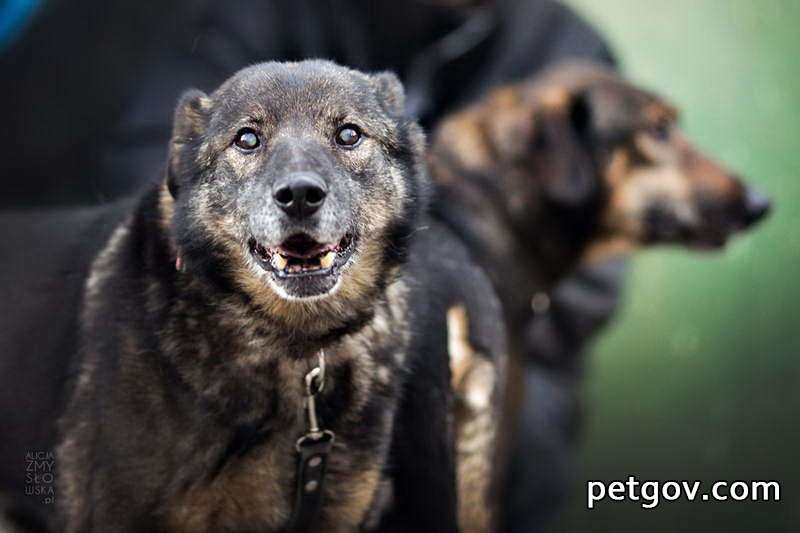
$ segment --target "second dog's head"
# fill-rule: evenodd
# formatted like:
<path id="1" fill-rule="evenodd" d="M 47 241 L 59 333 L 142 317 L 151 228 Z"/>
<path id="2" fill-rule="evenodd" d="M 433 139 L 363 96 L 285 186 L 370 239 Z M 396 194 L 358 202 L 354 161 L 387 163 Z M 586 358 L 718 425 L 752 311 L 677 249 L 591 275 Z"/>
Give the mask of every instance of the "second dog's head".
<path id="1" fill-rule="evenodd" d="M 209 96 L 195 89 L 183 95 L 176 112 L 166 181 L 174 206 L 173 229 L 177 246 L 188 268 L 211 279 L 238 287 L 268 307 L 294 301 L 302 305 L 321 300 L 345 300 L 359 297 L 386 283 L 391 269 L 401 258 L 423 187 L 420 166 L 424 142 L 418 125 L 403 118 L 403 89 L 393 74 L 366 75 L 321 60 L 296 63 L 264 63 L 240 71 Z"/>
<path id="2" fill-rule="evenodd" d="M 616 243 L 620 252 L 652 243 L 676 243 L 697 247 L 721 247 L 734 232 L 745 229 L 763 217 L 770 207 L 769 200 L 743 183 L 741 179 L 694 147 L 678 127 L 676 110 L 658 96 L 638 88 L 611 71 L 585 62 L 559 66 L 531 81 L 502 88 L 464 112 L 455 114 L 436 134 L 431 151 L 455 152 L 457 161 L 480 174 L 494 176 L 494 181 L 481 186 L 495 189 L 508 223 L 519 232 L 542 229 L 541 220 L 548 219 L 547 229 L 561 224 L 573 247 L 588 246 L 604 241 Z M 548 235 L 532 233 L 530 239 L 548 239 Z"/>

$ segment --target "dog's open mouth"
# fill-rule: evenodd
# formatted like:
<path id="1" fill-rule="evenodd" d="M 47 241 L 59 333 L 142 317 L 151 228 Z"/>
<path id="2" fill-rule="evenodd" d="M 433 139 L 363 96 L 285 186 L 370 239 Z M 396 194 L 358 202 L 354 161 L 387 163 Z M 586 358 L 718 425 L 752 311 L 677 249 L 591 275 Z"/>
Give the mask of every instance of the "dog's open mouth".
<path id="1" fill-rule="evenodd" d="M 354 238 L 352 233 L 346 233 L 337 243 L 321 243 L 304 233 L 300 233 L 292 236 L 276 247 L 270 248 L 263 245 L 254 238 L 249 239 L 250 252 L 263 269 L 273 272 L 278 278 L 317 276 L 332 274 L 337 269 L 346 264 L 354 249 Z"/>

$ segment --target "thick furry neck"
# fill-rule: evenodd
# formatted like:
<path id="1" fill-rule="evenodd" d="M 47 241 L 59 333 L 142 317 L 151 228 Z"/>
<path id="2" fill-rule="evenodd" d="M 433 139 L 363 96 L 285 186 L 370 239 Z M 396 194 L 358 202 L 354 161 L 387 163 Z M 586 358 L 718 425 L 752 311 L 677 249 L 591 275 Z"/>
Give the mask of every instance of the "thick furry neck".
<path id="1" fill-rule="evenodd" d="M 363 372 L 365 354 L 353 349 L 352 335 L 374 335 L 376 320 L 387 321 L 387 287 L 381 287 L 374 298 L 352 313 L 313 321 L 317 328 L 300 329 L 301 321 L 288 322 L 286 318 L 271 314 L 254 299 L 229 280 L 194 273 L 190 263 L 183 272 L 176 269 L 176 249 L 169 230 L 169 201 L 156 189 L 143 197 L 136 211 L 119 230 L 120 239 L 109 243 L 106 254 L 114 256 L 102 264 L 109 269 L 102 280 L 102 294 L 115 296 L 96 300 L 114 309 L 113 313 L 90 303 L 86 310 L 91 316 L 91 322 L 104 321 L 109 314 L 124 316 L 116 335 L 130 340 L 118 350 L 121 367 L 141 365 L 148 361 L 156 365 L 178 395 L 183 390 L 207 412 L 226 425 L 260 427 L 266 417 L 285 425 L 295 424 L 302 405 L 303 377 L 316 363 L 317 352 L 324 347 L 333 380 L 343 372 Z"/>

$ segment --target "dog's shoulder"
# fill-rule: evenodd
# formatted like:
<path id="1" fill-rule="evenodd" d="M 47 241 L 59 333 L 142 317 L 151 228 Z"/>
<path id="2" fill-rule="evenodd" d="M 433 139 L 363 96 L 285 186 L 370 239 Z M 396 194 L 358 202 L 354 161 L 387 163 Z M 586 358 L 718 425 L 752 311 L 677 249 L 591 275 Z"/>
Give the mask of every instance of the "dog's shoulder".
<path id="1" fill-rule="evenodd" d="M 414 302 L 416 306 L 420 306 L 436 315 L 436 320 L 444 325 L 447 310 L 454 305 L 464 305 L 470 316 L 470 333 L 472 342 L 488 353 L 505 351 L 505 331 L 500 301 L 489 278 L 473 253 L 452 230 L 438 220 L 430 218 L 424 221 L 415 236 L 408 267 L 413 284 L 420 289 L 419 296 Z M 411 309 L 419 314 L 420 308 L 416 307 Z"/>

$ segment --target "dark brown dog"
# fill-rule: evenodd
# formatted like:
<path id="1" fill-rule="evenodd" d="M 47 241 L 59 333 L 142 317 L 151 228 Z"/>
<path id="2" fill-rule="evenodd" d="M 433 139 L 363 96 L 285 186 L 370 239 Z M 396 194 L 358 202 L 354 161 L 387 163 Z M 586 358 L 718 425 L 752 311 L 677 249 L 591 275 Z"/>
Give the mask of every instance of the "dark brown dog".
<path id="1" fill-rule="evenodd" d="M 734 232 L 750 227 L 769 211 L 770 201 L 741 182 L 739 178 L 695 148 L 677 126 L 677 110 L 657 96 L 633 85 L 612 72 L 589 63 L 564 64 L 530 81 L 498 89 L 479 102 L 447 118 L 433 134 L 428 163 L 437 188 L 436 212 L 460 235 L 493 280 L 504 304 L 510 327 L 512 355 L 507 412 L 514 413 L 522 392 L 522 360 L 537 347 L 524 345 L 523 330 L 533 314 L 531 308 L 546 306 L 549 290 L 580 266 L 657 243 L 672 243 L 695 248 L 720 248 Z M 456 384 L 457 397 L 470 395 Z"/>
<path id="2" fill-rule="evenodd" d="M 675 243 L 694 247 L 715 248 L 723 246 L 729 236 L 763 218 L 770 206 L 768 199 L 746 186 L 739 178 L 695 148 L 677 126 L 677 110 L 657 96 L 627 82 L 614 73 L 591 64 L 576 63 L 560 66 L 531 81 L 498 89 L 483 100 L 445 120 L 434 134 L 428 162 L 441 199 L 436 207 L 468 241 L 502 291 L 505 302 L 518 312 L 526 313 L 532 295 L 549 288 L 580 264 L 655 243 Z"/>
<path id="3" fill-rule="evenodd" d="M 421 129 L 403 115 L 403 88 L 392 74 L 367 75 L 324 61 L 265 63 L 242 70 L 211 94 L 189 90 L 177 106 L 165 186 L 154 186 L 122 217 L 87 269 L 79 316 L 64 318 L 78 324 L 75 382 L 60 427 L 57 492 L 65 523 L 57 531 L 132 531 L 243 532 L 457 531 L 446 325 L 448 307 L 458 301 L 472 314 L 470 342 L 486 355 L 504 342 L 500 306 L 480 268 L 469 263 L 466 249 L 445 229 L 424 215 L 426 180 Z"/>

